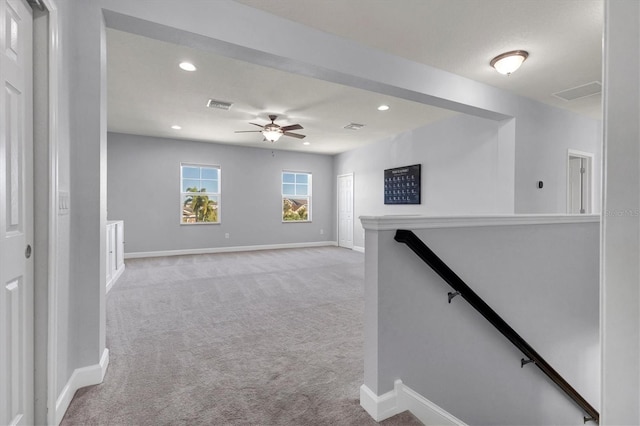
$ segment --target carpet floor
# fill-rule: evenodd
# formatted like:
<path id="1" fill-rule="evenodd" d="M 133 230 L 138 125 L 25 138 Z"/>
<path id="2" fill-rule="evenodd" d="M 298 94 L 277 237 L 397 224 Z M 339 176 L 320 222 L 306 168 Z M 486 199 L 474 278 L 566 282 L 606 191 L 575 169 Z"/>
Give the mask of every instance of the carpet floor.
<path id="1" fill-rule="evenodd" d="M 110 362 L 104 382 L 77 392 L 62 422 L 63 426 L 84 425 L 377 425 L 359 405 L 359 387 L 363 382 L 363 311 L 364 255 L 353 251 L 335 247 L 313 248 L 232 253 L 127 260 L 125 272 L 107 296 L 107 346 L 110 351 Z M 387 426 L 423 424 L 406 411 L 381 423 Z"/>

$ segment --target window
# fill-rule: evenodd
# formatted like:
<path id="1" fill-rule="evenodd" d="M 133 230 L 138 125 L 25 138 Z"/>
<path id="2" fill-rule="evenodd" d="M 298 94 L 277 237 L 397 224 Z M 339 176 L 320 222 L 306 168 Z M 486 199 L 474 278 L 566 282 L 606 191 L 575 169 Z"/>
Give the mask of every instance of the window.
<path id="1" fill-rule="evenodd" d="M 185 224 L 204 223 L 220 223 L 220 168 L 217 166 L 211 166 L 187 164 L 181 164 L 181 223 Z"/>
<path id="2" fill-rule="evenodd" d="M 311 221 L 311 199 L 312 177 L 310 173 L 292 172 L 287 172 L 283 171 L 282 176 L 282 191 L 283 213 L 282 220 L 287 222 L 296 221 Z"/>

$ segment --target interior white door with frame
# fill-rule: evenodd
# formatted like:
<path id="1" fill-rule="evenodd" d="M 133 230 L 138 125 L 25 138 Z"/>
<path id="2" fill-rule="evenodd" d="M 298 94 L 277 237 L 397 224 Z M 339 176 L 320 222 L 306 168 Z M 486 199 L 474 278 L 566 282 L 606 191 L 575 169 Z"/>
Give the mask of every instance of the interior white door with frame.
<path id="1" fill-rule="evenodd" d="M 594 155 L 591 153 L 569 149 L 567 156 L 567 214 L 591 214 L 593 210 L 592 206 L 593 196 L 593 161 Z"/>
<path id="2" fill-rule="evenodd" d="M 0 220 L 0 425 L 26 425 L 34 423 L 33 353 L 34 337 L 34 294 L 32 245 L 33 237 L 33 163 L 32 38 L 32 10 L 24 0 L 0 0 L 0 75 L 3 85 L 0 95 Z"/>
<path id="3" fill-rule="evenodd" d="M 354 177 L 352 172 L 347 174 L 339 175 L 337 178 L 338 196 L 338 244 L 340 247 L 353 248 L 353 201 Z"/>

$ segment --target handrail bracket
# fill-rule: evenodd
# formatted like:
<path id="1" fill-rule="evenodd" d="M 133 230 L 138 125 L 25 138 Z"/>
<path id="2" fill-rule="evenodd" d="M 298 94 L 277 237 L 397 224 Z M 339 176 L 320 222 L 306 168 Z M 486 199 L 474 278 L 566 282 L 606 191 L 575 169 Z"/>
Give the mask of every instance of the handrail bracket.
<path id="1" fill-rule="evenodd" d="M 532 359 L 528 359 L 522 358 L 521 361 L 521 368 L 522 368 L 526 365 L 530 363 L 534 363 L 536 362 Z"/>

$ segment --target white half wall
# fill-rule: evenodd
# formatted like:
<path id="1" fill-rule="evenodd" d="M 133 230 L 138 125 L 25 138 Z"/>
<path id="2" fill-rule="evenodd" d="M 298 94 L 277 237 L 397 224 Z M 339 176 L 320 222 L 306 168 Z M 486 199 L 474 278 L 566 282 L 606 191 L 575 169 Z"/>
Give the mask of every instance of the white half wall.
<path id="1" fill-rule="evenodd" d="M 599 279 L 599 216 L 519 216 L 422 217 L 385 217 L 362 218 L 367 233 L 365 259 L 365 359 L 364 384 L 380 397 L 393 389 L 398 378 L 420 395 L 468 424 L 528 425 L 559 424 L 582 425 L 585 413 L 533 364 L 521 368 L 520 360 L 525 356 L 460 296 L 448 303 L 447 293 L 454 290 L 406 246 L 394 240 L 396 229 L 411 229 L 428 246 L 587 400 L 597 411 L 600 406 Z"/>

